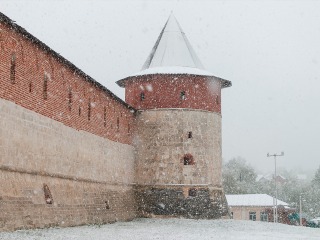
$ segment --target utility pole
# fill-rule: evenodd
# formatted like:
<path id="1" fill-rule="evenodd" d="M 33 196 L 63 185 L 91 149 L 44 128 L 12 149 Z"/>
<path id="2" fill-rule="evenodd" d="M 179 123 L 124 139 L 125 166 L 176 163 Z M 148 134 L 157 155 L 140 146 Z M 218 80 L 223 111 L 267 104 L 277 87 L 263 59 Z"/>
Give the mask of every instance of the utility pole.
<path id="1" fill-rule="evenodd" d="M 277 178 L 276 169 L 276 157 L 279 156 L 284 156 L 284 152 L 281 152 L 281 155 L 273 154 L 273 155 L 269 155 L 269 154 L 268 152 L 267 157 L 271 157 L 273 156 L 275 161 L 275 174 L 274 178 L 275 182 L 275 200 L 276 204 L 275 209 L 274 221 L 277 223 L 278 222 L 278 218 L 277 203 L 277 185 L 276 176 Z"/>
<path id="2" fill-rule="evenodd" d="M 302 226 L 302 208 L 301 195 L 300 196 L 300 226 Z"/>

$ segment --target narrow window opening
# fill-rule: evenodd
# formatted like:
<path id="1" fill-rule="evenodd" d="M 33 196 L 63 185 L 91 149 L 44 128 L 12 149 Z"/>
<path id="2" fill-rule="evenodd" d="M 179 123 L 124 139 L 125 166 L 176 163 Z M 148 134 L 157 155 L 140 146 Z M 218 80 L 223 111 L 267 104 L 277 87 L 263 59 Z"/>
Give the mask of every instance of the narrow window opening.
<path id="1" fill-rule="evenodd" d="M 104 107 L 104 127 L 106 127 L 106 107 Z"/>
<path id="2" fill-rule="evenodd" d="M 16 58 L 15 53 L 12 53 L 11 56 L 11 61 L 10 76 L 10 80 L 12 84 L 15 84 L 15 72 Z"/>
<path id="3" fill-rule="evenodd" d="M 0 45 L 1 49 L 5 49 L 3 47 L 3 40 L 1 34 L 0 35 Z"/>
<path id="4" fill-rule="evenodd" d="M 47 99 L 47 76 L 45 73 L 44 77 L 44 81 L 43 94 L 44 99 Z"/>
<path id="5" fill-rule="evenodd" d="M 113 129 L 113 124 L 111 122 L 111 129 Z"/>
<path id="6" fill-rule="evenodd" d="M 43 186 L 45 200 L 46 204 L 53 204 L 53 200 L 52 195 L 50 191 L 48 186 L 45 184 Z"/>
<path id="7" fill-rule="evenodd" d="M 197 195 L 197 189 L 195 188 L 190 188 L 189 191 L 189 197 L 196 197 Z"/>
<path id="8" fill-rule="evenodd" d="M 91 114 L 91 101 L 89 97 L 88 104 L 88 120 L 90 120 Z"/>
<path id="9" fill-rule="evenodd" d="M 117 116 L 117 131 L 119 131 L 119 116 Z"/>
<path id="10" fill-rule="evenodd" d="M 61 72 L 62 76 L 62 82 L 64 86 L 66 82 L 64 76 L 64 72 L 63 71 Z"/>
<path id="11" fill-rule="evenodd" d="M 69 86 L 68 99 L 68 109 L 71 110 L 72 96 L 71 86 L 70 88 Z"/>
<path id="12" fill-rule="evenodd" d="M 185 92 L 183 90 L 180 94 L 180 96 L 181 100 L 185 100 Z"/>
<path id="13" fill-rule="evenodd" d="M 109 209 L 110 209 L 109 201 L 105 201 L 107 211 Z"/>
<path id="14" fill-rule="evenodd" d="M 30 79 L 29 84 L 29 93 L 33 92 L 32 91 L 32 81 Z"/>
<path id="15" fill-rule="evenodd" d="M 192 137 L 192 132 L 188 132 L 188 138 L 191 139 Z"/>
<path id="16" fill-rule="evenodd" d="M 130 122 L 128 120 L 128 134 L 130 134 Z"/>
<path id="17" fill-rule="evenodd" d="M 216 104 L 219 104 L 220 103 L 219 96 L 216 96 Z"/>
<path id="18" fill-rule="evenodd" d="M 81 114 L 81 107 L 79 107 L 79 117 Z"/>
<path id="19" fill-rule="evenodd" d="M 193 156 L 190 154 L 185 154 L 183 158 L 183 161 L 184 165 L 193 165 L 195 164 Z"/>
<path id="20" fill-rule="evenodd" d="M 144 101 L 145 99 L 145 94 L 143 93 L 141 93 L 141 101 Z"/>

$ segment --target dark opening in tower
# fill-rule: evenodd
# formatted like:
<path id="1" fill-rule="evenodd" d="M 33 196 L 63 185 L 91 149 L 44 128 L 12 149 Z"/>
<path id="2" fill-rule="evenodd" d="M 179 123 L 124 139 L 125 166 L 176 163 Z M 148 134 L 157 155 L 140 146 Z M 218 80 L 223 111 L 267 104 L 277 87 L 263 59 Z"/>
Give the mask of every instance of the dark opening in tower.
<path id="1" fill-rule="evenodd" d="M 197 195 L 197 189 L 195 188 L 190 188 L 188 192 L 189 197 L 196 197 Z"/>
<path id="2" fill-rule="evenodd" d="M 183 91 L 181 91 L 180 95 L 180 99 L 183 100 L 185 100 L 185 92 Z"/>
<path id="3" fill-rule="evenodd" d="M 194 165 L 195 164 L 193 156 L 190 154 L 185 154 L 183 158 L 184 165 Z"/>

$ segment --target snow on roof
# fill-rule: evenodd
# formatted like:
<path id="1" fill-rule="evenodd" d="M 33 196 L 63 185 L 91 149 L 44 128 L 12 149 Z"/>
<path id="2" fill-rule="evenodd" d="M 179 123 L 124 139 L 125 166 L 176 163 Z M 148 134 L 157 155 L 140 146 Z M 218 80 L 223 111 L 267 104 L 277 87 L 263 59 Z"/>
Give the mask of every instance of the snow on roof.
<path id="1" fill-rule="evenodd" d="M 226 195 L 226 196 L 228 203 L 229 206 L 273 206 L 273 197 L 270 196 L 266 194 L 243 194 L 241 195 Z M 288 203 L 278 200 L 277 199 L 277 204 L 285 206 L 289 204 Z"/>
<path id="2" fill-rule="evenodd" d="M 188 74 L 192 75 L 209 76 L 214 76 L 212 73 L 208 72 L 208 71 L 193 67 L 172 66 L 171 66 L 168 66 L 164 67 L 155 67 L 146 69 L 132 75 L 130 76 L 139 76 L 151 74 Z"/>
<path id="3" fill-rule="evenodd" d="M 226 80 L 215 76 L 210 72 L 206 71 L 187 38 L 173 14 L 171 13 L 154 46 L 142 68 L 141 71 L 131 75 L 123 79 L 117 81 L 117 84 L 121 87 L 125 87 L 125 80 L 131 77 L 148 75 L 153 74 L 171 74 L 194 75 L 214 77 L 222 81 L 222 88 L 231 87 L 232 85 L 231 81 Z"/>
<path id="4" fill-rule="evenodd" d="M 193 49 L 186 36 L 173 14 L 171 13 L 154 46 L 146 61 L 141 70 L 144 70 L 149 68 L 169 66 L 180 66 L 197 68 L 205 70 L 200 60 Z"/>
<path id="5" fill-rule="evenodd" d="M 173 66 L 169 66 L 165 67 L 159 67 L 149 68 L 136 73 L 118 81 L 117 80 L 117 84 L 121 87 L 125 87 L 125 85 L 124 80 L 131 77 L 148 75 L 153 74 L 171 74 L 171 75 L 175 74 L 180 75 L 178 74 L 185 75 L 192 75 L 203 76 L 214 77 L 222 81 L 222 88 L 228 87 L 232 86 L 232 82 L 215 76 L 210 72 L 198 68 L 192 67 Z"/>

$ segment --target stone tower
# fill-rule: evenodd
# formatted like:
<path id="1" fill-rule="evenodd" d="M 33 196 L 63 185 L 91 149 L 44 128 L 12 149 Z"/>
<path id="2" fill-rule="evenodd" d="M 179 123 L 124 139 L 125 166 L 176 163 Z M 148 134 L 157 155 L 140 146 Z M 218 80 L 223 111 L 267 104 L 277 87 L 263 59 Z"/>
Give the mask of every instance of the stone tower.
<path id="1" fill-rule="evenodd" d="M 214 76 L 204 68 L 174 16 L 171 14 L 155 44 L 141 71 L 117 82 L 118 86 L 125 87 L 126 102 L 138 110 L 135 131 L 136 136 L 135 143 L 136 150 L 135 165 L 136 198 L 141 216 L 165 215 L 170 216 L 181 216 L 193 218 L 218 218 L 227 214 L 226 202 L 222 186 L 221 114 L 221 88 L 231 87 L 231 82 Z"/>

